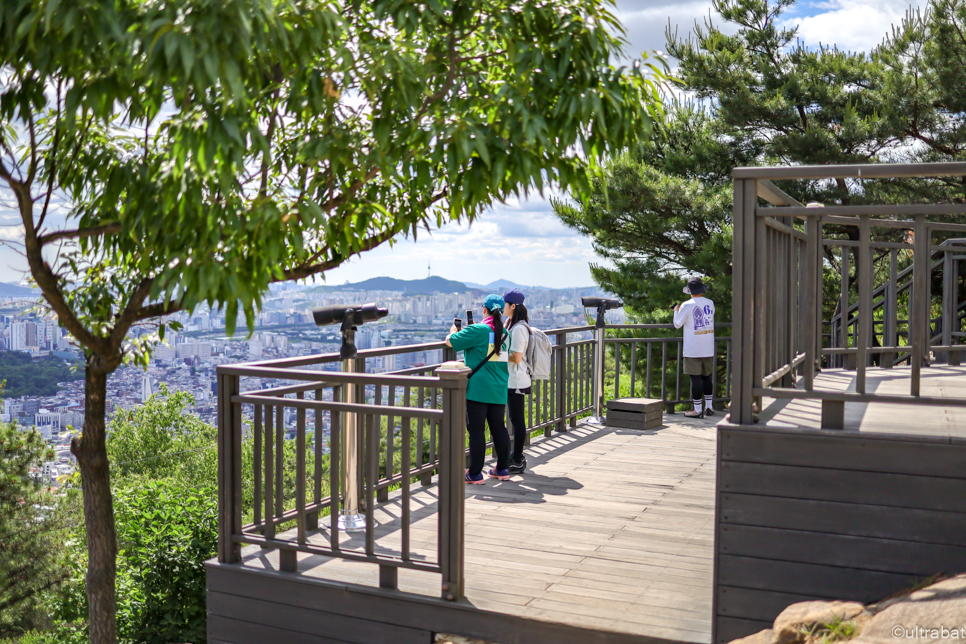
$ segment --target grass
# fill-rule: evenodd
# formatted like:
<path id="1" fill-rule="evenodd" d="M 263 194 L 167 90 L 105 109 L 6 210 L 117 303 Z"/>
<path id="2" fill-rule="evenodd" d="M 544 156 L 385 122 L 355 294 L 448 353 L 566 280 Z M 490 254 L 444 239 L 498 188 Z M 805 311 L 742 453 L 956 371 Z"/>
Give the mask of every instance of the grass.
<path id="1" fill-rule="evenodd" d="M 814 624 L 809 628 L 803 628 L 803 632 L 806 636 L 806 641 L 818 644 L 828 644 L 850 640 L 859 634 L 859 628 L 855 621 L 836 619 L 829 623 Z"/>

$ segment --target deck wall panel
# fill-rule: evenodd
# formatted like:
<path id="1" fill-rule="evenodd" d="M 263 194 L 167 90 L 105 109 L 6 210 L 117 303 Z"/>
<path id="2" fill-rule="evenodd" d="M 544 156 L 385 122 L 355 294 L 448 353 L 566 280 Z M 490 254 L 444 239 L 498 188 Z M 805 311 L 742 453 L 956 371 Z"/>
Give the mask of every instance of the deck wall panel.
<path id="1" fill-rule="evenodd" d="M 920 436 L 779 428 L 723 426 L 719 428 L 719 456 L 715 550 L 715 642 L 724 643 L 768 627 L 783 607 L 800 600 L 832 599 L 874 602 L 938 572 L 955 573 L 966 571 L 966 467 L 966 441 L 951 437 Z"/>
<path id="2" fill-rule="evenodd" d="M 508 644 L 677 644 L 679 640 L 600 631 L 589 625 L 586 629 L 548 621 L 529 619 L 479 609 L 464 602 L 442 602 L 411 594 L 325 581 L 296 574 L 271 571 L 257 571 L 237 565 L 208 561 L 207 566 L 208 611 L 209 639 L 235 644 L 277 641 L 287 643 L 330 644 L 323 636 L 301 633 L 288 638 L 288 633 L 298 633 L 292 628 L 301 628 L 290 613 L 274 613 L 270 609 L 277 606 L 293 611 L 305 611 L 302 615 L 318 615 L 320 620 L 333 618 L 346 620 L 342 625 L 327 624 L 329 637 L 344 637 L 359 620 L 370 621 L 379 634 L 373 638 L 354 639 L 350 644 L 360 641 L 370 644 L 394 643 L 419 631 L 425 634 L 427 644 L 431 643 L 433 633 L 448 632 Z M 239 611 L 231 605 L 247 598 L 264 604 L 257 610 Z M 231 616 L 220 615 L 219 612 L 231 612 Z"/>

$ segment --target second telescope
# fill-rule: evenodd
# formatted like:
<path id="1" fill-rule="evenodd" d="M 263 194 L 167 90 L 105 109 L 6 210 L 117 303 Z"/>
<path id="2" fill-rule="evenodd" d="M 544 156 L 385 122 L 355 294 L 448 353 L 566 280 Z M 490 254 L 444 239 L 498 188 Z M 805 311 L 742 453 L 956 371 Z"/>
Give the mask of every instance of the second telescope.
<path id="1" fill-rule="evenodd" d="M 350 325 L 355 326 L 385 317 L 388 313 L 387 308 L 381 308 L 373 303 L 361 305 L 331 305 L 317 308 L 312 311 L 316 326 L 325 326 L 335 324 L 342 324 L 348 315 Z"/>

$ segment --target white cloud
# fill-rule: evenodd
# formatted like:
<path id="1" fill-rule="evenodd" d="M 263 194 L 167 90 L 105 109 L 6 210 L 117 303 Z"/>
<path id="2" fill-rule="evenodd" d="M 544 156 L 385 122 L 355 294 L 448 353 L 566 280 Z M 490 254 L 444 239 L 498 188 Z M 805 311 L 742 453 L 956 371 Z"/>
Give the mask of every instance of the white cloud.
<path id="1" fill-rule="evenodd" d="M 616 14 L 624 26 L 628 43 L 624 48 L 624 54 L 631 59 L 639 58 L 642 52 L 647 52 L 651 57 L 654 51 L 666 51 L 666 31 L 669 26 L 673 34 L 676 30 L 680 38 L 686 38 L 692 30 L 696 21 L 701 25 L 711 10 L 711 2 L 706 0 L 698 0 L 676 3 L 665 0 L 618 0 Z"/>
<path id="2" fill-rule="evenodd" d="M 892 26 L 900 23 L 910 7 L 925 3 L 911 3 L 907 0 L 832 0 L 812 6 L 813 10 L 817 8 L 819 12 L 807 16 L 790 18 L 786 23 L 790 26 L 797 26 L 799 38 L 808 46 L 829 45 L 833 44 L 844 51 L 869 52 L 882 43 L 883 39 L 891 33 Z"/>
<path id="3" fill-rule="evenodd" d="M 23 238 L 24 234 L 24 227 L 21 225 L 0 225 L 0 240 L 18 240 Z"/>

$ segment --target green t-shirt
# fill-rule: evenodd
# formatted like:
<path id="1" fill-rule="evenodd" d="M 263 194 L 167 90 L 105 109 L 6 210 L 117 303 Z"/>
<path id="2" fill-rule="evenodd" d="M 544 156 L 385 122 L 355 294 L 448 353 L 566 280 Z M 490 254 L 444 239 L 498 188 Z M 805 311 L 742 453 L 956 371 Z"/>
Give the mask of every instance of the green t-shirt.
<path id="1" fill-rule="evenodd" d="M 508 384 L 508 337 L 505 332 L 500 354 L 495 355 L 469 380 L 466 399 L 491 404 L 506 404 Z M 493 330 L 488 324 L 478 323 L 466 327 L 449 337 L 453 350 L 464 351 L 464 363 L 472 369 L 485 360 L 492 350 L 496 338 Z"/>

